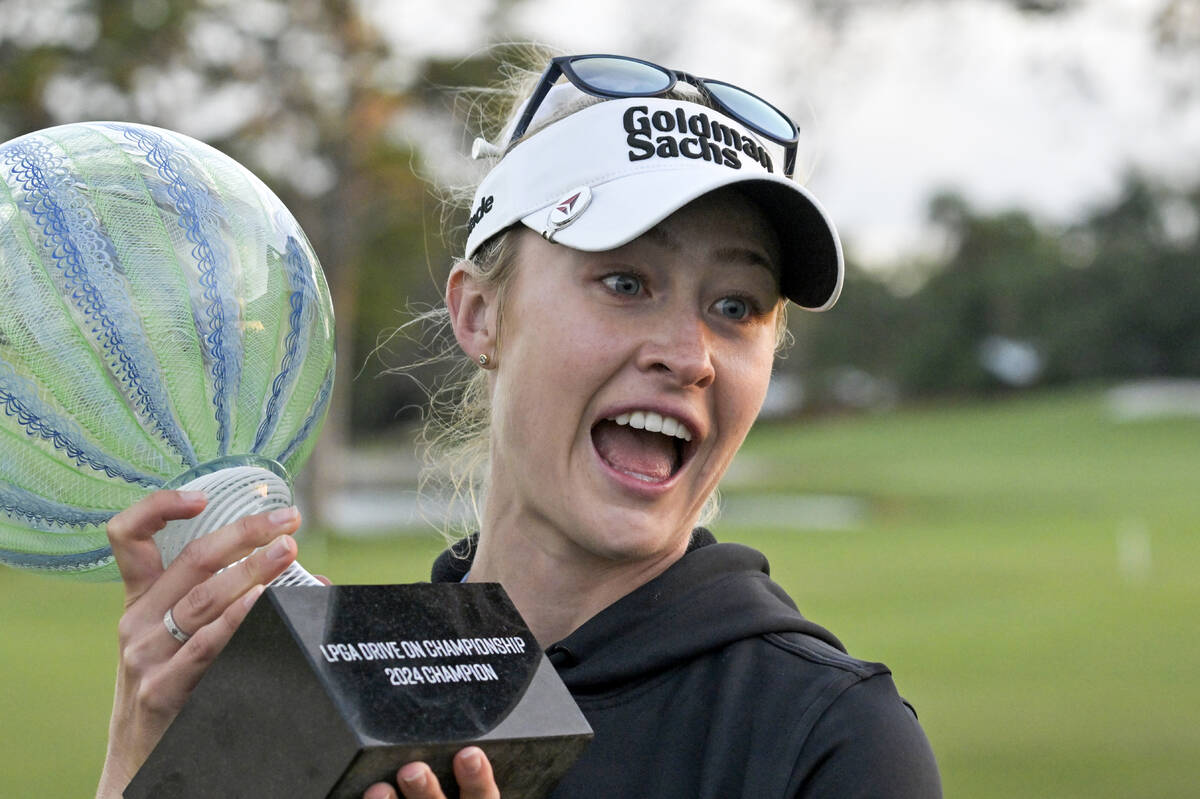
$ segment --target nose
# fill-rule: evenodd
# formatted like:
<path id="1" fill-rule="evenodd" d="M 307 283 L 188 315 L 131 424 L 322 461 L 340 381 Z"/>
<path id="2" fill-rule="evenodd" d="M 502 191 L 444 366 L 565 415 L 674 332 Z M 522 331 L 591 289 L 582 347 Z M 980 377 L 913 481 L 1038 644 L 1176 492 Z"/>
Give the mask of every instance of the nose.
<path id="1" fill-rule="evenodd" d="M 715 372 L 712 355 L 712 332 L 703 320 L 692 314 L 676 314 L 665 318 L 653 329 L 639 350 L 637 361 L 638 367 L 644 371 L 661 373 L 681 387 L 705 388 L 713 383 Z"/>

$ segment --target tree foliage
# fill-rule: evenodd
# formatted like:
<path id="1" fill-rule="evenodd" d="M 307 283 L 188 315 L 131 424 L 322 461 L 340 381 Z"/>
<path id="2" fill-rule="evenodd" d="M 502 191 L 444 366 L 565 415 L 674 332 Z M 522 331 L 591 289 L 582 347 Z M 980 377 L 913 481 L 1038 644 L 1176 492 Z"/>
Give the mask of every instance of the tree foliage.
<path id="1" fill-rule="evenodd" d="M 818 319 L 803 319 L 797 334 L 803 343 L 804 367 L 815 380 L 850 365 L 895 385 L 905 395 L 914 397 L 1004 390 L 1016 383 L 1052 384 L 1151 376 L 1200 376 L 1200 218 L 1200 189 L 1177 193 L 1131 174 L 1119 199 L 1064 231 L 1040 225 L 1024 212 L 980 213 L 959 196 L 943 195 L 930 202 L 930 218 L 942 227 L 952 245 L 939 263 L 922 266 L 932 274 L 911 296 L 897 296 L 881 280 L 851 266 L 843 299 L 833 312 Z M 1024 351 L 1036 359 L 1036 372 L 1016 382 L 985 355 L 998 342 L 1006 343 L 1012 358 Z"/>

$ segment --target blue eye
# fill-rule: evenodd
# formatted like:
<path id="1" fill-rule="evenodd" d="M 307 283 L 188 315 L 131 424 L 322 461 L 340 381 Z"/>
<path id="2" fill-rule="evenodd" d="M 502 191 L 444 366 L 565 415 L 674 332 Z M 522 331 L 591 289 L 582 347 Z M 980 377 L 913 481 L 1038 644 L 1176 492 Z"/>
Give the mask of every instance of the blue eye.
<path id="1" fill-rule="evenodd" d="M 714 306 L 717 313 L 726 318 L 737 320 L 745 319 L 750 313 L 750 307 L 746 300 L 736 297 L 724 297 L 717 301 Z"/>
<path id="2" fill-rule="evenodd" d="M 603 277 L 602 281 L 608 288 L 618 294 L 633 295 L 637 294 L 641 291 L 642 285 L 641 279 L 634 275 L 625 273 L 618 273 Z"/>

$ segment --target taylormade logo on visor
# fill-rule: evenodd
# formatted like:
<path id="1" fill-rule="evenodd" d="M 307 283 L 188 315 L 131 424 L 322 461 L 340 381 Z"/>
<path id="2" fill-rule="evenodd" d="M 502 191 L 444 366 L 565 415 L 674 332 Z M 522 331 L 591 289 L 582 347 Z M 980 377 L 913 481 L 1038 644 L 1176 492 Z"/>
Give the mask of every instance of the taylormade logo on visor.
<path id="1" fill-rule="evenodd" d="M 628 155 L 630 161 L 641 161 L 652 157 L 701 159 L 740 170 L 742 155 L 759 164 L 769 172 L 773 172 L 772 162 L 766 150 L 749 137 L 731 127 L 711 119 L 703 112 L 688 115 L 683 107 L 676 107 L 674 111 L 660 110 L 650 113 L 647 106 L 631 106 L 623 114 L 623 127 L 627 134 L 626 142 L 630 148 Z"/>
<path id="2" fill-rule="evenodd" d="M 489 195 L 482 198 L 467 223 L 467 231 L 469 236 L 470 234 L 487 213 L 491 212 L 494 206 L 494 197 Z"/>

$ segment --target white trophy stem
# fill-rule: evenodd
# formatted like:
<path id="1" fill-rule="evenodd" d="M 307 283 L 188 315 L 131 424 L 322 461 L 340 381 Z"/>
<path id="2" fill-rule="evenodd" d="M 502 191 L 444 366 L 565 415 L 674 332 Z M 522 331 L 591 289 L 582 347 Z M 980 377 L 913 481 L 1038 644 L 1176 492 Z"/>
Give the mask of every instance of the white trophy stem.
<path id="1" fill-rule="evenodd" d="M 165 568 L 175 559 L 189 542 L 245 516 L 291 506 L 292 498 L 289 487 L 281 477 L 268 469 L 252 466 L 235 466 L 200 476 L 181 486 L 178 490 L 201 491 L 207 496 L 207 505 L 199 515 L 190 519 L 171 521 L 154 536 Z M 297 562 L 293 563 L 269 584 L 275 586 L 306 585 L 323 585 Z"/>

